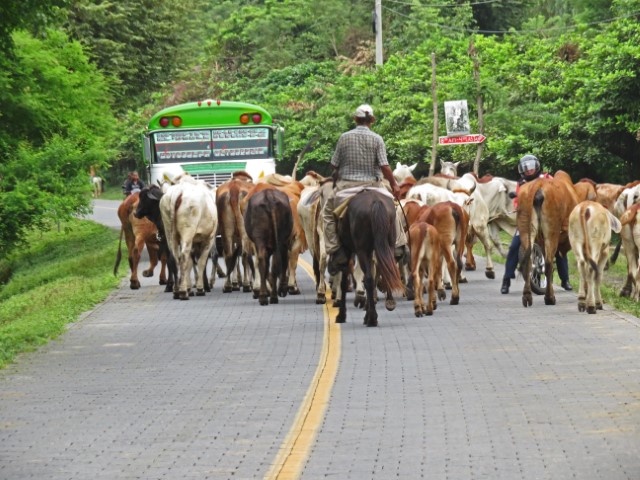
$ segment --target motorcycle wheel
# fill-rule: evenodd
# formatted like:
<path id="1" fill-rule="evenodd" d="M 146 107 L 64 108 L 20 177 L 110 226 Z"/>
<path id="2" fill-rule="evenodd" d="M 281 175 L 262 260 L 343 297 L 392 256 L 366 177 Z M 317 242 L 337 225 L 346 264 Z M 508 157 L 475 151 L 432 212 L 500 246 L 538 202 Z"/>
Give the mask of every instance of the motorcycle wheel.
<path id="1" fill-rule="evenodd" d="M 548 280 L 545 274 L 545 261 L 543 249 L 538 244 L 534 243 L 533 245 L 531 259 L 531 271 L 530 275 L 531 281 L 531 291 L 537 295 L 543 295 L 546 290 Z"/>

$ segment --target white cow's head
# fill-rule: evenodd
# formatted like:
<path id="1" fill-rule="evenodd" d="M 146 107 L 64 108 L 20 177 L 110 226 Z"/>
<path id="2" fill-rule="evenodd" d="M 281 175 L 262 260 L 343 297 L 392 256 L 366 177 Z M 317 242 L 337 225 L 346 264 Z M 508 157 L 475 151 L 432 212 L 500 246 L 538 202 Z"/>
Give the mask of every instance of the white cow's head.
<path id="1" fill-rule="evenodd" d="M 412 173 L 417 166 L 417 162 L 411 166 L 402 164 L 398 162 L 393 172 L 394 177 L 399 184 L 408 178 L 413 176 Z"/>
<path id="2" fill-rule="evenodd" d="M 446 175 L 457 177 L 457 169 L 461 162 L 452 162 L 442 161 L 441 159 L 441 174 Z"/>

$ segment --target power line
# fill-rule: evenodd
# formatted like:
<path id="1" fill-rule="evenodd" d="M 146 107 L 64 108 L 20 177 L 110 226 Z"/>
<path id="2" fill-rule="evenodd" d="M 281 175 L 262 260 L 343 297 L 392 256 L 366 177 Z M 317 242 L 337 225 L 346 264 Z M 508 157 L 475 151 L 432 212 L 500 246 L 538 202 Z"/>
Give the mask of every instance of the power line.
<path id="1" fill-rule="evenodd" d="M 530 30 L 482 30 L 467 28 L 462 28 L 450 27 L 436 23 L 424 22 L 427 25 L 455 32 L 467 32 L 489 34 L 509 34 L 532 33 L 559 31 L 570 31 L 583 26 L 593 26 L 612 22 L 618 20 L 633 17 L 640 15 L 640 10 L 629 14 L 593 22 L 589 22 L 585 24 L 576 25 L 564 27 L 553 27 Z M 412 18 L 411 16 L 401 13 L 383 5 L 383 8 L 397 15 L 407 18 Z"/>
<path id="2" fill-rule="evenodd" d="M 403 2 L 398 0 L 385 0 L 388 2 L 395 3 L 401 5 L 424 8 L 457 8 L 478 5 L 494 3 L 498 2 L 502 2 L 504 0 L 487 0 L 470 3 L 460 4 L 431 5 L 427 5 Z M 519 4 L 522 2 L 510 2 Z"/>

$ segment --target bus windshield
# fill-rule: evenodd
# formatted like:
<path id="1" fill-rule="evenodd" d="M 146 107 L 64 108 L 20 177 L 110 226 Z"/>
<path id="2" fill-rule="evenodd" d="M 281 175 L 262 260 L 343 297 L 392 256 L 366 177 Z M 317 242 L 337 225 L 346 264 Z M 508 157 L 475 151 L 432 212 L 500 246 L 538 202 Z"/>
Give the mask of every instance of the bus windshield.
<path id="1" fill-rule="evenodd" d="M 162 132 L 153 133 L 153 143 L 158 163 L 172 163 L 176 161 L 205 161 L 228 160 L 257 159 L 265 159 L 270 157 L 270 137 L 268 128 L 256 127 L 240 128 L 189 130 Z"/>

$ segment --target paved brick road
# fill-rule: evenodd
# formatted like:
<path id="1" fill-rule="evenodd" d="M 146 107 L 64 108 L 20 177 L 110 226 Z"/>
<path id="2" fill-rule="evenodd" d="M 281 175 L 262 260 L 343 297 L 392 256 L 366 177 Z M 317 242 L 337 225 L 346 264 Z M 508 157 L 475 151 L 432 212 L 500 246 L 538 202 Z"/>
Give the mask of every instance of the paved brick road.
<path id="1" fill-rule="evenodd" d="M 529 309 L 522 308 L 517 280 L 510 295 L 499 295 L 499 282 L 472 271 L 469 284 L 462 285 L 460 306 L 440 304 L 433 317 L 415 318 L 411 303 L 403 301 L 393 313 L 380 309 L 380 328 L 362 327 L 362 312 L 350 308 L 348 322 L 341 328 L 342 352 L 331 400 L 301 475 L 305 479 L 560 479 L 640 479 L 640 321 L 608 309 L 593 316 L 577 312 L 575 293 L 559 291 L 557 306 L 546 306 L 540 296 Z M 146 278 L 139 292 L 123 287 L 54 342 L 0 372 L 0 479 L 263 479 L 277 455 L 318 366 L 324 328 L 323 309 L 315 305 L 311 279 L 301 270 L 298 276 L 304 295 L 282 299 L 280 304 L 261 307 L 246 293 L 221 294 L 221 281 L 210 296 L 177 302 Z"/>

